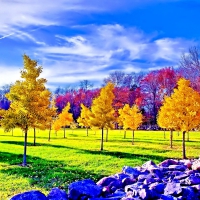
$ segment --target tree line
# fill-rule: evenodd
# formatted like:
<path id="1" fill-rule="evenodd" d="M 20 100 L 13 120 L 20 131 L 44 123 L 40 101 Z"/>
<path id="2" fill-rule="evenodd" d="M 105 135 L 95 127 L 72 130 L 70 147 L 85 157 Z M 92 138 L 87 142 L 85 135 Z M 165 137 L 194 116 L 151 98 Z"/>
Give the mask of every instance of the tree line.
<path id="1" fill-rule="evenodd" d="M 67 91 L 63 94 L 57 93 L 53 95 L 45 86 L 47 80 L 39 77 L 42 72 L 42 67 L 37 65 L 37 61 L 31 59 L 26 55 L 23 56 L 24 62 L 24 69 L 20 72 L 22 81 L 17 80 L 5 95 L 10 104 L 8 109 L 1 109 L 0 113 L 1 117 L 1 125 L 7 131 L 19 126 L 24 132 L 24 153 L 22 165 L 26 165 L 26 158 L 27 136 L 29 128 L 37 129 L 49 129 L 49 140 L 51 129 L 59 130 L 64 127 L 64 138 L 65 136 L 65 127 L 70 125 L 72 126 L 76 123 L 87 128 L 102 130 L 101 149 L 103 151 L 103 144 L 104 130 L 114 129 L 120 126 L 125 130 L 130 129 L 133 131 L 132 144 L 134 143 L 134 132 L 141 124 L 157 124 L 161 127 L 171 131 L 175 130 L 182 131 L 183 135 L 183 157 L 186 158 L 185 149 L 185 133 L 191 130 L 198 129 L 200 122 L 199 118 L 200 114 L 199 79 L 198 75 L 192 76 L 195 67 L 200 67 L 194 64 L 191 64 L 193 57 L 188 54 L 182 57 L 181 67 L 176 70 L 170 67 L 150 72 L 145 75 L 137 74 L 127 75 L 122 72 L 115 72 L 111 74 L 104 81 L 104 85 L 99 89 L 88 89 L 90 85 L 88 81 L 82 82 L 84 87 L 78 90 L 73 90 Z M 191 71 L 191 78 L 186 79 L 185 74 L 187 77 Z M 197 48 L 193 48 L 190 53 L 196 52 Z"/>

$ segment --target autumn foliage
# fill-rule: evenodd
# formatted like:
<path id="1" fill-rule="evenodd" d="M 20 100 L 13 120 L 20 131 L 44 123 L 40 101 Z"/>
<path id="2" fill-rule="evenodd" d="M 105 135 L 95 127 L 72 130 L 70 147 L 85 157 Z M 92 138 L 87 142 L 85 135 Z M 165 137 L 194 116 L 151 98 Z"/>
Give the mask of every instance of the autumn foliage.
<path id="1" fill-rule="evenodd" d="M 196 128 L 199 128 L 200 120 L 200 94 L 190 87 L 190 81 L 182 78 L 178 81 L 178 88 L 174 89 L 174 91 L 170 97 L 166 96 L 164 100 L 163 106 L 161 106 L 158 116 L 158 119 L 157 119 L 159 126 L 167 129 L 179 131 L 182 131 L 183 137 L 183 158 L 186 158 L 185 147 L 185 133 Z"/>

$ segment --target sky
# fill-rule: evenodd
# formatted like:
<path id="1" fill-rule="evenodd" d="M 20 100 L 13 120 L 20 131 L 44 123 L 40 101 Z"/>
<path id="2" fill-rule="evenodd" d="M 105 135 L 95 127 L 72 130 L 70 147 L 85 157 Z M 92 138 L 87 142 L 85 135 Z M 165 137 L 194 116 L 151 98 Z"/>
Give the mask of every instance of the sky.
<path id="1" fill-rule="evenodd" d="M 47 79 L 47 87 L 53 90 L 58 87 L 78 86 L 81 80 L 88 80 L 97 87 L 101 85 L 104 78 L 114 71 L 122 71 L 128 74 L 136 72 L 155 70 L 170 66 L 177 67 L 182 53 L 186 53 L 191 46 L 198 46 L 200 41 L 200 0 L 58 0 L 54 1 L 46 0 L 0 0 L 0 86 L 13 83 L 20 78 L 20 70 L 23 69 L 23 54 L 27 54 L 32 59 L 37 60 L 39 65 L 43 67 L 43 71 L 41 77 Z"/>

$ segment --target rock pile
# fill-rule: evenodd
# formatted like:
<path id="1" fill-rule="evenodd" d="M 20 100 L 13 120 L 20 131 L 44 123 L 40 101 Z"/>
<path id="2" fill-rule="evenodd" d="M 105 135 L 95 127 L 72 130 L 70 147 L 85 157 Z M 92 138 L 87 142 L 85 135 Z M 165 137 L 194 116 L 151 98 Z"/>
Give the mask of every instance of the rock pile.
<path id="1" fill-rule="evenodd" d="M 108 177 L 104 177 L 96 183 L 90 179 L 74 182 L 69 185 L 68 193 L 58 188 L 53 188 L 47 196 L 46 196 L 39 191 L 30 191 L 13 196 L 10 200 L 200 200 L 200 159 L 192 160 L 176 160 L 168 159 L 157 165 L 152 161 L 147 162 L 140 167 L 135 167 L 123 166 L 122 172 Z"/>

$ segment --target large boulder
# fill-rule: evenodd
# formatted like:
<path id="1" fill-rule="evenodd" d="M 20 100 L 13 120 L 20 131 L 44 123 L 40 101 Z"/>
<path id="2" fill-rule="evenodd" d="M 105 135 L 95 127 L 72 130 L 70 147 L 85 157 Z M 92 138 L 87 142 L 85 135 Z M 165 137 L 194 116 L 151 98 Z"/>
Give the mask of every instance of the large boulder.
<path id="1" fill-rule="evenodd" d="M 44 194 L 37 190 L 31 190 L 33 191 L 29 191 L 19 194 L 16 195 L 9 199 L 12 200 L 47 200 L 47 198 Z"/>
<path id="2" fill-rule="evenodd" d="M 102 188 L 96 184 L 93 180 L 87 179 L 85 180 L 79 181 L 71 183 L 69 186 L 68 191 L 69 199 L 72 200 L 78 200 L 83 196 L 85 196 L 87 198 L 95 198 L 100 196 L 102 191 Z"/>

